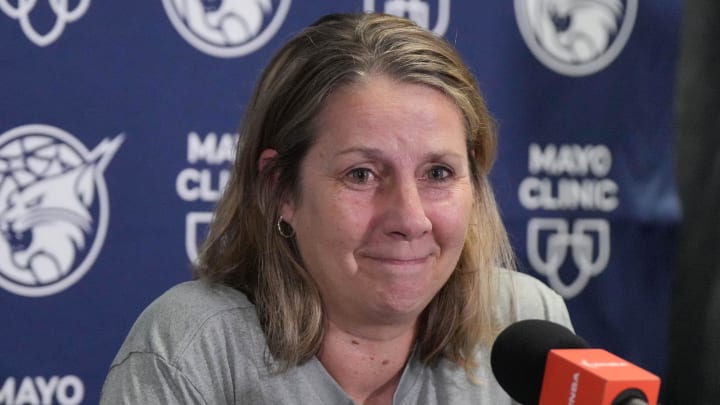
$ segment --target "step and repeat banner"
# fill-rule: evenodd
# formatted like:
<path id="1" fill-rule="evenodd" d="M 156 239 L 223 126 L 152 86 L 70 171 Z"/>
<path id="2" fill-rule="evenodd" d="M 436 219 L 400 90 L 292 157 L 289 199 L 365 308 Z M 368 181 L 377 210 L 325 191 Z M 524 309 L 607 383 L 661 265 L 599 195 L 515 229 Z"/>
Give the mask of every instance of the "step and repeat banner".
<path id="1" fill-rule="evenodd" d="M 680 0 L 524 0 L 484 2 L 465 0 L 317 0 L 168 0 L 121 2 L 86 0 L 0 0 L 0 400 L 0 404 L 96 403 L 110 363 L 135 318 L 150 301 L 172 285 L 190 278 L 190 263 L 207 228 L 210 213 L 228 177 L 239 119 L 261 68 L 289 37 L 324 14 L 343 11 L 381 11 L 409 17 L 457 46 L 479 80 L 499 125 L 500 151 L 492 179 L 522 270 L 539 278 L 565 297 L 578 332 L 591 342 L 663 376 L 665 367 L 671 266 L 680 216 L 672 172 L 672 103 L 681 8 Z"/>

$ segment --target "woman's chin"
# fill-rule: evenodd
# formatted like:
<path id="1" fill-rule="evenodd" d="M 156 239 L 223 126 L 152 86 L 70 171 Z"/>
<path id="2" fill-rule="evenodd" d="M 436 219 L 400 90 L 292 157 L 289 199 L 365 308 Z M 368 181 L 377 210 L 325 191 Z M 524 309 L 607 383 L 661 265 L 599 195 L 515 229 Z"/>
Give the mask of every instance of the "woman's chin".
<path id="1" fill-rule="evenodd" d="M 383 323 L 401 323 L 414 322 L 428 304 L 428 299 L 423 299 L 417 294 L 410 295 L 400 294 L 391 296 L 383 297 L 383 299 L 377 301 L 374 306 L 374 312 L 379 320 Z"/>

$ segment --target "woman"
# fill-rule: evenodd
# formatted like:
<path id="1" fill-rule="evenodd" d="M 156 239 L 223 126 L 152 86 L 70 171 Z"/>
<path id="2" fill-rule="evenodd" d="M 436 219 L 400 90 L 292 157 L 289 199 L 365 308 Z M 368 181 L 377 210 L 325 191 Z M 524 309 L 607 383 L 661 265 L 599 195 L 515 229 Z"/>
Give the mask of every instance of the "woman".
<path id="1" fill-rule="evenodd" d="M 103 390 L 103 403 L 208 403 L 503 404 L 512 403 L 489 372 L 488 349 L 500 327 L 522 318 L 544 318 L 569 326 L 568 312 L 560 297 L 530 277 L 500 269 L 512 266 L 511 253 L 487 177 L 496 152 L 493 123 L 473 77 L 450 44 L 404 19 L 378 14 L 341 14 L 324 17 L 291 40 L 268 64 L 245 112 L 232 177 L 216 210 L 212 227 L 196 268 L 198 280 L 176 286 L 153 303 L 139 318 L 113 363 Z"/>

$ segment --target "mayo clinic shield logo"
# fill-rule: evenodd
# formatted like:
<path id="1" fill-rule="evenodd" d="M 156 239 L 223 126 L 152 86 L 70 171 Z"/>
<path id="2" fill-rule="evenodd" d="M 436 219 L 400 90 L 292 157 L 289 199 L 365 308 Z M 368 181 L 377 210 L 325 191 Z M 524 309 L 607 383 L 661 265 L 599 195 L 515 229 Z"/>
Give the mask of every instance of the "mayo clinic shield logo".
<path id="1" fill-rule="evenodd" d="M 571 231 L 567 220 L 562 218 L 533 218 L 528 222 L 527 237 L 527 253 L 530 264 L 541 274 L 547 277 L 550 286 L 561 295 L 566 298 L 576 297 L 585 287 L 591 278 L 603 272 L 608 263 L 610 255 L 610 232 L 609 223 L 603 219 L 579 219 L 575 220 Z M 560 269 L 566 260 L 569 249 L 578 273 L 572 282 L 566 283 L 561 279 Z"/>
<path id="2" fill-rule="evenodd" d="M 108 195 L 103 173 L 124 139 L 123 135 L 101 141 L 93 150 L 89 150 L 72 135 L 56 127 L 38 124 L 17 127 L 0 135 L 0 287 L 23 296 L 46 296 L 60 292 L 77 282 L 92 266 L 103 244 L 108 225 L 109 211 Z"/>
<path id="3" fill-rule="evenodd" d="M 198 50 L 215 57 L 229 58 L 242 56 L 251 53 L 265 45 L 277 32 L 284 21 L 292 0 L 163 0 L 163 5 L 173 25 L 183 38 Z"/>
<path id="4" fill-rule="evenodd" d="M 192 262 L 196 261 L 198 254 L 198 248 L 204 241 L 208 231 L 212 218 L 212 212 L 189 212 L 186 217 L 186 221 L 185 244 L 187 257 Z"/>
<path id="5" fill-rule="evenodd" d="M 449 25 L 450 15 L 450 0 L 437 0 L 437 7 L 433 10 L 429 2 L 421 0 L 386 0 L 381 8 L 376 8 L 376 0 L 364 0 L 364 11 L 369 12 L 377 11 L 413 20 L 416 24 L 433 32 L 439 36 L 443 36 L 446 32 Z M 436 23 L 431 23 L 431 15 L 433 12 L 437 14 Z"/>
<path id="6" fill-rule="evenodd" d="M 515 14 L 523 38 L 531 51 L 545 66 L 558 73 L 570 76 L 582 76 L 598 72 L 607 66 L 617 57 L 624 47 L 633 29 L 638 7 L 638 0 L 514 0 Z"/>
<path id="7" fill-rule="evenodd" d="M 52 43 L 60 37 L 68 23 L 74 22 L 81 18 L 89 8 L 90 0 L 80 0 L 76 1 L 60 0 L 18 0 L 14 1 L 6 0 L 0 0 L 0 9 L 9 17 L 18 21 L 22 30 L 27 37 L 29 39 L 38 46 L 43 47 Z M 49 9 L 55 20 L 48 24 L 42 24 L 46 21 L 37 22 L 32 20 L 31 15 L 43 14 L 41 8 Z M 48 25 L 52 28 L 43 33 L 39 32 L 36 26 L 43 26 Z"/>

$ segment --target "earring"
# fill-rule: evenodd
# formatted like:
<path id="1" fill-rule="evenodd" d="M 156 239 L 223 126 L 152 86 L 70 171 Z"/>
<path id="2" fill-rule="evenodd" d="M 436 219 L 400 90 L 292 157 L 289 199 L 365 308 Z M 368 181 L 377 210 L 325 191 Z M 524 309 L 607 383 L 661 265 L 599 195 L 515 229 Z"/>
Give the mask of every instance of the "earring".
<path id="1" fill-rule="evenodd" d="M 292 238 L 295 234 L 295 232 L 293 228 L 285 221 L 284 220 L 282 216 L 281 215 L 278 219 L 277 224 L 277 229 L 279 233 L 282 237 L 287 239 Z M 289 228 L 290 230 L 289 232 L 285 229 L 283 228 Z"/>

